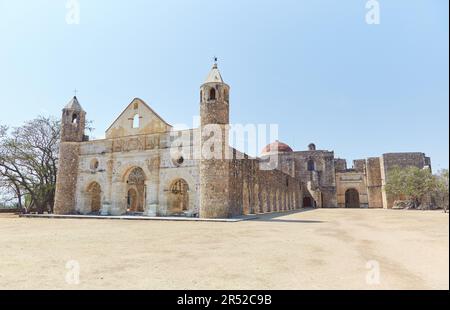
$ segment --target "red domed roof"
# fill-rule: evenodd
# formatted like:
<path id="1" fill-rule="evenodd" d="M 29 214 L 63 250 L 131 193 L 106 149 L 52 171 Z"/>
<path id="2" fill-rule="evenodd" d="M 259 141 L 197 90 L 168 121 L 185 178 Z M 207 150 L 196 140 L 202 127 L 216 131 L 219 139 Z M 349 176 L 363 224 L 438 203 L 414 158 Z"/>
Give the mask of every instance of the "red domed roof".
<path id="1" fill-rule="evenodd" d="M 277 140 L 276 141 L 266 146 L 262 151 L 262 155 L 266 155 L 272 153 L 288 153 L 293 152 L 292 148 L 288 145 L 284 143 Z"/>

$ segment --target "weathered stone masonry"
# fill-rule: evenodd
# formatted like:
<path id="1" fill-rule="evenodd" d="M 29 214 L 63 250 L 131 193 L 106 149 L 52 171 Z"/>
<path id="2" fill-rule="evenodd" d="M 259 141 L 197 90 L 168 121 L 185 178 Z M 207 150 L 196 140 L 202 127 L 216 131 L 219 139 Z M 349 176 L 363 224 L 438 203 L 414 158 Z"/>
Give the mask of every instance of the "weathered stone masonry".
<path id="1" fill-rule="evenodd" d="M 391 208 L 396 197 L 388 197 L 384 189 L 389 171 L 396 166 L 404 167 L 411 166 L 431 169 L 431 160 L 422 153 L 398 153 L 354 161 L 353 167 L 349 169 L 345 159 L 336 158 L 333 151 L 319 150 L 311 143 L 306 151 L 294 151 L 286 144 L 276 141 L 266 146 L 259 157 L 253 158 L 229 146 L 228 135 L 230 100 L 230 88 L 223 80 L 216 64 L 200 88 L 200 114 L 201 124 L 199 128 L 176 131 L 143 101 L 137 97 L 129 104 L 106 131 L 105 139 L 91 141 L 84 135 L 86 114 L 75 96 L 62 111 L 62 130 L 59 165 L 54 209 L 56 214 L 101 214 L 105 215 L 144 214 L 150 216 L 196 216 L 206 218 L 224 218 L 242 215 L 285 211 L 308 207 Z M 219 156 L 205 156 L 204 149 L 208 149 Z M 275 162 L 273 169 L 267 169 L 267 162 Z M 213 125 L 213 129 L 208 131 L 209 125 Z"/>

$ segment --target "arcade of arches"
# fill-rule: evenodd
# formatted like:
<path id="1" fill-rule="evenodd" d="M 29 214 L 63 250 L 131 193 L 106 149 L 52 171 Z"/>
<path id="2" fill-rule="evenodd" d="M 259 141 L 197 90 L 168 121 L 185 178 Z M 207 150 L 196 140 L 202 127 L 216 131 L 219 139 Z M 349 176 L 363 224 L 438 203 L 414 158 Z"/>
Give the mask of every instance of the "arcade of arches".
<path id="1" fill-rule="evenodd" d="M 279 212 L 293 210 L 301 208 L 301 199 L 296 192 L 292 189 L 284 191 L 279 189 L 275 190 L 271 190 L 265 186 L 261 186 L 258 184 L 251 185 L 246 181 L 244 181 L 242 191 L 242 212 L 244 215 L 255 214 L 260 214 L 274 212 Z"/>

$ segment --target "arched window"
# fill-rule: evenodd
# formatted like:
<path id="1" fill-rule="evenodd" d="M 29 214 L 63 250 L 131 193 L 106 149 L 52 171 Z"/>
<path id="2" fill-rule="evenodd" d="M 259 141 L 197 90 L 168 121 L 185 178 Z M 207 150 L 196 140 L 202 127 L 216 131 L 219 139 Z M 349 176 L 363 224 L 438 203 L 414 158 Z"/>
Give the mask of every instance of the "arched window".
<path id="1" fill-rule="evenodd" d="M 209 100 L 216 100 L 216 92 L 215 88 L 212 88 L 210 89 Z"/>
<path id="2" fill-rule="evenodd" d="M 200 94 L 200 100 L 202 103 L 203 99 L 203 92 L 201 89 Z"/>
<path id="3" fill-rule="evenodd" d="M 177 156 L 173 158 L 172 157 L 172 162 L 173 162 L 175 166 L 179 167 L 180 166 L 184 163 L 185 160 L 183 156 Z"/>
<path id="4" fill-rule="evenodd" d="M 168 198 L 169 205 L 169 209 L 171 214 L 177 214 L 182 213 L 189 210 L 189 187 L 187 183 L 184 179 L 177 179 L 170 187 L 170 194 Z"/>
<path id="5" fill-rule="evenodd" d="M 78 115 L 74 113 L 72 116 L 72 124 L 78 124 Z"/>
<path id="6" fill-rule="evenodd" d="M 133 118 L 133 121 L 132 128 L 139 128 L 140 126 L 140 117 L 137 113 Z"/>
<path id="7" fill-rule="evenodd" d="M 128 177 L 127 184 L 132 185 L 142 185 L 145 183 L 145 179 L 146 179 L 144 171 L 143 172 L 142 168 L 136 167 L 138 168 L 134 168 L 130 173 Z"/>
<path id="8" fill-rule="evenodd" d="M 178 194 L 187 192 L 189 189 L 189 187 L 186 181 L 182 179 L 179 179 L 172 184 L 171 188 L 171 192 L 174 194 Z"/>
<path id="9" fill-rule="evenodd" d="M 308 160 L 307 165 L 307 170 L 310 171 L 315 171 L 315 162 L 312 160 Z"/>

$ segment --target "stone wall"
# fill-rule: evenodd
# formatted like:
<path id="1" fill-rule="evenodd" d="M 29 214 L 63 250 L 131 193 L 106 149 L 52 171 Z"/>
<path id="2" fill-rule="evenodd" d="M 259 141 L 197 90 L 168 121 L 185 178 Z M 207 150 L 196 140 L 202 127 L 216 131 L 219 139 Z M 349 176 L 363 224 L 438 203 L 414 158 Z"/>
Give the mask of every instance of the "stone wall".
<path id="1" fill-rule="evenodd" d="M 366 177 L 368 198 L 369 208 L 383 208 L 382 189 L 381 168 L 380 161 L 380 157 L 374 158 L 368 158 L 366 161 Z"/>
<path id="2" fill-rule="evenodd" d="M 363 159 L 353 160 L 353 170 L 360 172 L 365 172 L 366 166 L 366 160 Z"/>
<path id="3" fill-rule="evenodd" d="M 335 158 L 335 167 L 336 171 L 346 171 L 347 169 L 347 161 L 345 159 Z"/>

